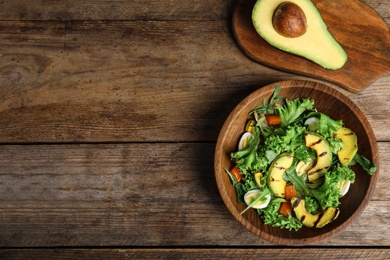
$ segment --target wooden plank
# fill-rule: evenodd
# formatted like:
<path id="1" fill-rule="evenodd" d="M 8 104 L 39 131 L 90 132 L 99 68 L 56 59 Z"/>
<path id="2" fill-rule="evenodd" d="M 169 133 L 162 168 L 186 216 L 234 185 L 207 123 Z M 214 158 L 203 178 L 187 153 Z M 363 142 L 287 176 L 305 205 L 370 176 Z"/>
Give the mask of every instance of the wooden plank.
<path id="1" fill-rule="evenodd" d="M 213 144 L 207 143 L 157 144 L 157 143 L 145 144 L 67 145 L 2 145 L 0 149 L 0 247 L 45 247 L 68 246 L 200 246 L 248 246 L 271 245 L 248 231 L 234 219 L 223 204 L 216 186 L 213 171 Z M 390 196 L 388 192 L 389 180 L 388 176 L 389 160 L 384 160 L 381 166 L 382 170 L 374 197 L 358 221 L 339 236 L 324 244 L 331 246 L 390 246 L 388 238 L 390 226 Z M 382 154 L 390 152 L 390 143 L 380 143 L 380 149 Z"/>
<path id="2" fill-rule="evenodd" d="M 231 9 L 234 4 L 234 0 L 224 1 L 215 1 L 211 5 L 209 1 L 194 1 L 190 2 L 166 0 L 158 1 L 148 1 L 145 5 L 145 1 L 140 0 L 124 1 L 94 0 L 80 1 L 62 1 L 56 0 L 47 2 L 39 1 L 33 4 L 27 0 L 14 1 L 10 0 L 6 0 L 1 3 L 0 14 L 1 20 L 213 20 L 228 19 L 230 14 Z"/>
<path id="3" fill-rule="evenodd" d="M 10 249 L 0 251 L 0 257 L 5 260 L 10 259 L 16 260 L 30 258 L 60 259 L 81 258 L 105 259 L 109 258 L 142 259 L 181 259 L 185 258 L 198 259 L 242 259 L 254 256 L 264 259 L 358 259 L 387 259 L 390 249 L 386 248 L 346 248 L 342 250 L 335 248 L 137 248 L 129 249 L 125 248 L 115 249 L 97 249 L 93 248 L 91 249 Z"/>
<path id="4" fill-rule="evenodd" d="M 196 246 L 258 246 L 271 245 L 270 243 L 252 234 L 241 225 L 226 211 L 221 201 L 205 202 L 172 201 L 168 202 L 161 199 L 160 202 L 133 202 L 113 201 L 109 203 L 97 202 L 48 202 L 26 201 L 22 203 L 14 203 L 13 207 L 7 208 L 2 202 L 1 225 L 2 231 L 0 235 L 1 247 L 32 247 L 107 246 L 158 246 L 163 245 L 171 247 Z M 319 246 L 389 246 L 388 236 L 389 222 L 388 218 L 390 203 L 386 201 L 372 201 L 357 222 L 338 236 Z"/>
<path id="5" fill-rule="evenodd" d="M 143 0 L 123 1 L 95 0 L 81 1 L 62 1 L 56 0 L 48 2 L 41 1 L 37 1 L 32 4 L 27 0 L 21 0 L 17 1 L 9 0 L 5 0 L 1 2 L 0 15 L 0 20 L 82 20 L 187 20 L 211 20 L 230 19 L 232 10 L 236 2 L 232 0 L 226 1 L 217 1 L 210 4 L 210 1 L 193 1 L 191 2 L 167 0 L 157 1 L 150 1 L 146 4 Z M 385 0 L 361 0 L 368 5 L 381 15 L 388 24 L 390 24 L 390 3 Z"/>
<path id="6" fill-rule="evenodd" d="M 107 22 L 85 21 L 63 22 L 50 21 L 42 22 L 13 22 L 0 22 L 1 71 L 0 76 L 0 143 L 55 142 L 120 142 L 143 141 L 215 141 L 224 120 L 239 101 L 259 87 L 281 80 L 304 78 L 269 69 L 254 63 L 244 56 L 233 41 L 230 30 L 225 21 L 135 22 Z M 354 94 L 341 90 L 360 106 L 372 124 L 378 140 L 390 140 L 390 121 L 385 119 L 390 112 L 388 86 L 389 75 L 369 86 L 362 94 Z"/>
<path id="7" fill-rule="evenodd" d="M 172 141 L 183 140 L 187 136 L 194 140 L 199 139 L 200 132 L 209 132 L 209 128 L 221 122 L 219 108 L 227 106 L 223 92 L 229 87 L 237 93 L 240 80 L 248 73 L 240 74 L 253 63 L 244 58 L 231 39 L 224 22 L 133 22 L 104 24 L 91 22 L 73 23 L 67 26 L 67 34 L 52 34 L 52 30 L 61 31 L 61 26 L 56 23 L 30 23 L 15 25 L 11 22 L 6 24 L 6 31 L 0 45 L 5 50 L 2 54 L 2 80 L 0 116 L 1 134 L 0 142 L 79 142 L 137 141 L 144 140 Z M 267 69 L 260 71 L 253 69 L 256 73 L 252 77 L 259 79 L 267 73 L 269 79 L 276 74 Z M 220 93 L 223 95 L 211 100 L 201 98 Z M 208 42 L 204 42 L 203 35 L 208 35 Z M 233 62 L 240 58 L 243 62 Z M 233 100 L 228 107 L 232 109 Z M 232 55 L 220 55 L 227 52 Z M 219 107 L 214 103 L 220 101 Z M 11 46 L 18 44 L 17 49 Z M 212 140 L 217 136 L 215 131 Z"/>

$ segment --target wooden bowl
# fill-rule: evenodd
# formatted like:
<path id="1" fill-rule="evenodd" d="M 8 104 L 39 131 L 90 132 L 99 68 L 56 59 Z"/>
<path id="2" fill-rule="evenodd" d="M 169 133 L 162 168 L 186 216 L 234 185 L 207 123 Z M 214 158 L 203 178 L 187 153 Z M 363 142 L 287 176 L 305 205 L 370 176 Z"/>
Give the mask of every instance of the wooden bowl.
<path id="1" fill-rule="evenodd" d="M 277 82 L 261 88 L 251 94 L 238 104 L 225 121 L 218 138 L 215 153 L 214 167 L 217 185 L 223 200 L 231 214 L 250 231 L 263 239 L 276 244 L 292 246 L 300 246 L 321 243 L 337 235 L 349 227 L 361 214 L 368 204 L 373 193 L 377 181 L 379 165 L 379 159 L 377 143 L 372 129 L 368 121 L 360 109 L 346 96 L 331 87 L 315 82 L 298 80 Z M 229 153 L 236 151 L 239 139 L 244 132 L 245 124 L 248 118 L 248 113 L 265 98 L 269 99 L 273 92 L 276 85 L 281 87 L 279 94 L 289 99 L 310 97 L 314 99 L 317 110 L 326 114 L 336 120 L 342 119 L 345 126 L 353 130 L 357 136 L 358 140 L 359 153 L 374 162 L 377 166 L 376 174 L 370 175 L 357 164 L 352 167 L 356 174 L 356 179 L 345 196 L 341 198 L 340 214 L 337 219 L 322 228 L 311 228 L 303 227 L 297 231 L 290 231 L 263 224 L 261 217 L 252 209 L 241 215 L 240 212 L 246 208 L 236 200 L 236 193 L 231 181 L 224 168 L 230 169 L 233 165 Z"/>

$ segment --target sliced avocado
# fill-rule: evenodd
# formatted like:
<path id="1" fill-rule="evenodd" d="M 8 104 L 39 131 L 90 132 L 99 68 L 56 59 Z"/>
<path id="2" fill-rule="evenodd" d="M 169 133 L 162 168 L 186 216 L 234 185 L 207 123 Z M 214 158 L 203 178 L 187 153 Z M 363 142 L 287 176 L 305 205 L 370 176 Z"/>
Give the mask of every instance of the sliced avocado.
<path id="1" fill-rule="evenodd" d="M 261 179 L 263 176 L 264 175 L 260 172 L 256 172 L 255 174 L 254 172 L 254 179 L 256 184 L 258 188 L 262 188 L 262 183 Z"/>
<path id="2" fill-rule="evenodd" d="M 312 149 L 316 152 L 316 156 L 317 158 L 315 166 L 307 172 L 308 181 L 313 181 L 323 176 L 324 176 L 325 172 L 330 166 L 332 162 L 332 153 L 329 145 L 325 139 L 315 134 L 309 133 L 304 134 L 305 138 L 306 146 Z"/>
<path id="3" fill-rule="evenodd" d="M 335 136 L 339 137 L 342 141 L 344 145 L 342 149 L 337 153 L 338 157 L 339 160 L 342 166 L 348 166 L 354 157 L 358 150 L 357 138 L 354 132 L 348 128 L 342 127 L 335 133 Z"/>
<path id="4" fill-rule="evenodd" d="M 340 211 L 338 208 L 328 207 L 321 215 L 319 220 L 317 224 L 316 223 L 316 228 L 321 228 L 327 224 L 331 222 L 337 218 L 340 212 Z"/>
<path id="5" fill-rule="evenodd" d="M 258 0 L 255 5 L 252 11 L 252 21 L 255 28 L 259 35 L 270 44 L 277 48 L 303 57 L 316 63 L 325 68 L 334 70 L 342 68 L 348 59 L 346 52 L 330 33 L 317 8 L 310 0 L 289 0 L 288 2 L 284 0 Z M 279 26 L 275 25 L 275 21 L 279 21 Z M 280 16 L 282 19 L 276 19 L 275 16 Z M 289 24 L 295 24 L 295 26 L 289 26 Z M 289 33 L 292 29 L 293 33 Z"/>
<path id="6" fill-rule="evenodd" d="M 277 157 L 274 160 L 271 165 L 269 169 L 269 173 L 267 179 L 268 186 L 274 195 L 274 196 L 284 198 L 285 196 L 285 190 L 286 182 L 283 178 L 283 175 L 286 170 L 292 165 L 294 156 L 290 154 L 282 154 Z"/>
<path id="7" fill-rule="evenodd" d="M 298 219 L 302 222 L 302 224 L 308 227 L 312 227 L 321 228 L 327 224 L 334 220 L 338 217 L 340 211 L 338 208 L 328 207 L 323 213 L 319 214 L 310 214 L 306 209 L 305 204 L 305 200 L 301 198 L 294 197 L 291 201 L 292 206 L 295 214 Z"/>
<path id="8" fill-rule="evenodd" d="M 308 227 L 314 227 L 316 224 L 319 218 L 319 214 L 314 215 L 308 212 L 305 206 L 305 202 L 304 199 L 295 197 L 291 199 L 291 203 L 295 214 L 298 220 L 299 220 L 303 223 L 302 224 Z"/>
<path id="9" fill-rule="evenodd" d="M 307 162 L 301 161 L 298 162 L 296 166 L 296 171 L 298 175 L 298 176 L 302 176 L 308 172 L 311 168 L 315 166 L 315 160 L 309 158 Z"/>

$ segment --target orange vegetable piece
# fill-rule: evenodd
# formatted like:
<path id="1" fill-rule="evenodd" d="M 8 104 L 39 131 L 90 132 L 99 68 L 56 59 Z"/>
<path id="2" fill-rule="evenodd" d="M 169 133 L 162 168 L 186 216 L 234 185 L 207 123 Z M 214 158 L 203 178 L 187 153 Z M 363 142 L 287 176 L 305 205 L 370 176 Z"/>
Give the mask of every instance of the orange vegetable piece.
<path id="1" fill-rule="evenodd" d="M 294 197 L 296 197 L 297 193 L 295 188 L 293 184 L 289 184 L 285 186 L 285 198 L 288 202 L 289 201 Z"/>
<path id="2" fill-rule="evenodd" d="M 242 180 L 243 176 L 240 172 L 239 168 L 237 167 L 239 166 L 234 166 L 230 171 L 230 172 L 235 178 L 237 182 L 240 182 Z"/>
<path id="3" fill-rule="evenodd" d="M 284 217 L 288 217 L 288 216 L 292 211 L 293 210 L 292 206 L 290 202 L 282 202 L 280 207 L 279 209 L 279 213 L 283 215 Z"/>
<path id="4" fill-rule="evenodd" d="M 266 121 L 268 125 L 277 125 L 281 124 L 281 118 L 279 116 L 271 114 L 267 114 L 266 116 L 265 114 Z"/>

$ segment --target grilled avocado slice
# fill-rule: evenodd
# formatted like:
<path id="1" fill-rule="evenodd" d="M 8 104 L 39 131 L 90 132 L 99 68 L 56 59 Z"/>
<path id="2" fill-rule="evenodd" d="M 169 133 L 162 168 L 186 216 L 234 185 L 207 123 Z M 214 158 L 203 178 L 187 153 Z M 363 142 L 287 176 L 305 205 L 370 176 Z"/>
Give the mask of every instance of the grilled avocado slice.
<path id="1" fill-rule="evenodd" d="M 333 156 L 328 143 L 324 138 L 318 135 L 311 133 L 305 133 L 305 140 L 306 146 L 312 149 L 316 152 L 316 165 L 311 169 L 307 172 L 308 180 L 311 182 L 323 176 L 332 163 Z"/>

